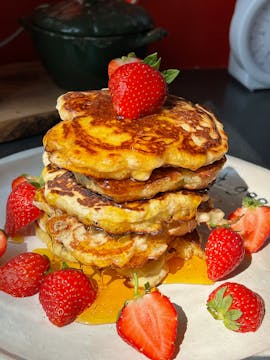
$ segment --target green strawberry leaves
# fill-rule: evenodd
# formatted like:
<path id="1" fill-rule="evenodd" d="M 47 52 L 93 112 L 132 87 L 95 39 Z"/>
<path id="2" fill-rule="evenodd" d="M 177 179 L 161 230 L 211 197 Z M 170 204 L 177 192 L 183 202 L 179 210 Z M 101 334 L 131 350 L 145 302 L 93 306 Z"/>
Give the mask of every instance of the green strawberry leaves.
<path id="1" fill-rule="evenodd" d="M 165 71 L 161 72 L 164 77 L 167 84 L 169 84 L 173 82 L 178 75 L 180 71 L 176 69 L 169 69 L 167 70 L 163 70 Z"/>
<path id="2" fill-rule="evenodd" d="M 128 60 L 128 59 L 135 58 L 137 57 L 135 53 L 136 52 L 130 52 L 128 55 L 120 57 L 122 58 L 120 59 L 124 61 L 124 62 Z"/>
<path id="3" fill-rule="evenodd" d="M 230 309 L 233 299 L 231 295 L 224 296 L 227 287 L 225 286 L 218 290 L 215 296 L 212 300 L 207 303 L 207 309 L 214 318 L 218 320 L 223 320 L 224 325 L 229 329 L 235 331 L 239 329 L 241 325 L 236 321 L 242 316 L 242 311 L 235 309 Z"/>
<path id="4" fill-rule="evenodd" d="M 143 63 L 144 63 L 150 66 L 160 72 L 163 76 L 167 84 L 168 84 L 172 83 L 179 74 L 181 72 L 177 69 L 170 69 L 162 71 L 160 71 L 161 57 L 158 57 L 158 53 L 156 52 L 147 56 L 143 59 Z M 128 60 L 130 58 L 137 58 L 136 53 L 132 52 L 125 56 L 120 57 L 124 61 Z"/>
<path id="5" fill-rule="evenodd" d="M 157 52 L 154 53 L 149 55 L 142 61 L 146 64 L 147 64 L 157 70 L 159 70 L 160 65 L 161 61 L 161 58 L 157 56 Z"/>
<path id="6" fill-rule="evenodd" d="M 251 208 L 255 208 L 261 206 L 265 205 L 261 203 L 260 200 L 258 200 L 254 198 L 248 197 L 248 196 L 243 199 L 242 204 L 244 207 Z"/>
<path id="7" fill-rule="evenodd" d="M 21 174 L 20 176 L 25 178 L 26 182 L 27 181 L 37 189 L 41 188 L 44 184 L 44 181 L 41 175 L 40 175 L 39 179 L 37 176 L 33 176 L 25 173 Z"/>
<path id="8" fill-rule="evenodd" d="M 225 317 L 224 318 L 223 322 L 227 329 L 235 331 L 239 329 L 241 325 L 237 322 L 237 321 L 242 314 L 243 313 L 239 310 L 231 310 L 227 312 Z"/>
<path id="9" fill-rule="evenodd" d="M 161 60 L 160 56 L 158 59 L 158 55 L 156 51 L 155 53 L 149 55 L 142 61 L 146 64 L 147 64 L 155 69 L 159 71 Z M 180 71 L 176 69 L 170 69 L 162 71 L 161 72 L 161 73 L 164 77 L 167 84 L 169 84 L 173 82 L 178 75 Z"/>

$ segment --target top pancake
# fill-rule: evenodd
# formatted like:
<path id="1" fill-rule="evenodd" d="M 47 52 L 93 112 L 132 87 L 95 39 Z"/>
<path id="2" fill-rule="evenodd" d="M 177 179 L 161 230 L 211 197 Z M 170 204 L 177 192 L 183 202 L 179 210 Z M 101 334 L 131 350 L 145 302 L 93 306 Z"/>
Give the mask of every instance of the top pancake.
<path id="1" fill-rule="evenodd" d="M 84 92 L 69 92 L 59 97 L 57 107 L 62 121 L 49 130 L 44 138 L 44 145 L 50 162 L 62 168 L 98 178 L 121 179 L 131 178 L 144 181 L 148 179 L 155 168 L 167 166 L 180 167 L 195 170 L 222 158 L 227 151 L 227 138 L 222 125 L 213 114 L 202 107 L 175 96 L 169 95 L 162 109 L 157 113 L 134 120 L 118 118 L 113 108 L 110 95 L 107 90 Z"/>

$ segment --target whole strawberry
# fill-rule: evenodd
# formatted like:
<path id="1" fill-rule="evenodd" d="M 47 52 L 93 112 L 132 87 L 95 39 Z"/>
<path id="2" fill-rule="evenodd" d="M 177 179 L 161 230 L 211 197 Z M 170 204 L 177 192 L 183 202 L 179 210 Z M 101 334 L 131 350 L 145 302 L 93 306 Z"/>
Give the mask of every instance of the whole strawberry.
<path id="1" fill-rule="evenodd" d="M 214 290 L 209 296 L 207 303 L 207 308 L 214 318 L 219 320 L 223 320 L 225 326 L 229 329 L 238 332 L 255 332 L 260 326 L 264 316 L 265 310 L 264 302 L 261 296 L 241 284 L 230 282 L 226 282 Z"/>
<path id="2" fill-rule="evenodd" d="M 109 81 L 109 89 L 112 97 L 112 101 L 117 114 L 125 118 L 135 119 L 159 110 L 165 101 L 167 90 L 166 82 L 162 75 L 156 70 L 146 64 L 140 63 L 131 63 L 122 66 L 114 72 Z"/>
<path id="3" fill-rule="evenodd" d="M 39 291 L 41 284 L 49 268 L 50 264 L 48 258 L 44 256 L 37 253 L 27 252 L 28 253 L 23 253 L 16 256 L 9 261 L 2 267 L 0 269 L 0 290 L 1 290 L 15 297 L 24 297 L 31 296 L 35 294 Z"/>
<path id="4" fill-rule="evenodd" d="M 162 73 L 159 71 L 160 59 L 157 58 L 157 54 L 156 53 L 149 56 L 141 62 L 131 62 L 118 67 L 111 75 L 108 85 L 115 110 L 120 117 L 134 119 L 156 112 L 161 108 L 166 98 L 167 92 L 167 83 L 172 82 L 179 72 L 178 70 L 168 70 Z"/>
<path id="5" fill-rule="evenodd" d="M 239 234 L 228 228 L 224 227 L 220 227 L 212 230 L 208 238 L 205 251 L 206 257 L 207 271 L 209 279 L 216 281 L 221 279 L 230 273 L 242 262 L 245 252 L 243 244 L 243 240 Z"/>
<path id="6" fill-rule="evenodd" d="M 23 181 L 13 188 L 8 198 L 6 206 L 6 216 L 5 231 L 9 236 L 13 236 L 17 234 L 40 216 L 41 212 L 33 203 L 34 198 L 36 191 L 36 187 L 31 184 L 27 181 Z"/>
<path id="7" fill-rule="evenodd" d="M 239 233 L 242 237 L 244 241 L 244 245 L 247 250 L 251 253 L 256 252 L 261 249 L 270 235 L 270 207 L 261 204 L 258 200 L 248 197 L 243 200 L 243 205 L 237 209 L 229 215 L 229 220 L 232 220 L 231 228 Z"/>
<path id="8" fill-rule="evenodd" d="M 122 309 L 116 325 L 119 336 L 125 341 L 137 350 L 152 360 L 168 360 L 172 358 L 175 350 L 175 344 L 177 333 L 177 328 L 178 324 L 177 313 L 173 305 L 168 298 L 157 290 L 150 292 L 148 292 L 142 296 L 137 296 L 132 300 L 127 302 Z"/>
<path id="9" fill-rule="evenodd" d="M 49 320 L 56 326 L 61 327 L 72 322 L 89 306 L 93 303 L 96 297 L 96 290 L 85 274 L 79 270 L 67 268 L 52 272 L 44 280 L 40 289 L 39 300 Z"/>

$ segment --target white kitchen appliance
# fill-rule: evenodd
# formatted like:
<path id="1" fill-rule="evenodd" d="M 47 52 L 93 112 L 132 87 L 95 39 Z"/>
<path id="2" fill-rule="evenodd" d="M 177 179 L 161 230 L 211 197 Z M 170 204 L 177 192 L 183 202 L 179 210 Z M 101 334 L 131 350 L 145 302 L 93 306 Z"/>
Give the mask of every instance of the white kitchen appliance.
<path id="1" fill-rule="evenodd" d="M 231 49 L 228 69 L 230 74 L 246 87 L 250 90 L 265 89 L 270 89 L 270 0 L 237 0 L 230 26 L 230 47 Z"/>

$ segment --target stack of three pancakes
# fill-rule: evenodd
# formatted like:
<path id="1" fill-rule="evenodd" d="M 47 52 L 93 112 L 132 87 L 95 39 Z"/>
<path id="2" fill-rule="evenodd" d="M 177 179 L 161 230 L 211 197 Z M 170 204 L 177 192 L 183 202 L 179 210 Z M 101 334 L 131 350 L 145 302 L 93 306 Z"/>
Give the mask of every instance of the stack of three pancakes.
<path id="1" fill-rule="evenodd" d="M 113 267 L 129 278 L 134 271 L 141 273 L 141 282 L 149 281 L 152 286 L 158 284 L 167 274 L 166 260 L 173 255 L 189 258 L 193 253 L 202 254 L 194 232 L 198 223 L 198 213 L 201 207 L 208 199 L 208 188 L 225 162 L 224 156 L 227 150 L 227 138 L 220 123 L 212 113 L 181 98 L 169 95 L 162 109 L 157 113 L 134 120 L 118 118 L 113 108 L 110 95 L 106 90 L 86 92 L 70 92 L 59 97 L 57 107 L 62 121 L 49 130 L 44 139 L 44 168 L 43 172 L 44 186 L 36 193 L 36 204 L 45 212 L 39 221 L 38 235 L 45 240 L 50 250 L 64 259 L 101 268 Z"/>

